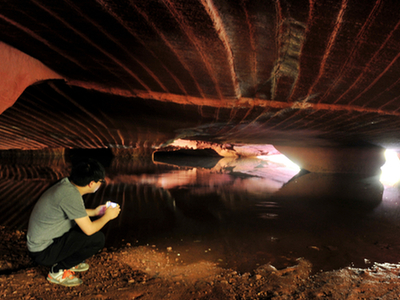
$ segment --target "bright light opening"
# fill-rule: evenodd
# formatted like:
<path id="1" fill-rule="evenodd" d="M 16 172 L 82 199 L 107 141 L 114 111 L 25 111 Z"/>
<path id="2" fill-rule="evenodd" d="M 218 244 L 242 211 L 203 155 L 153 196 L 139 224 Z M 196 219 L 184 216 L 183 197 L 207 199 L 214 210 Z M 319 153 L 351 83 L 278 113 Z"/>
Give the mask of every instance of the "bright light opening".
<path id="1" fill-rule="evenodd" d="M 387 149 L 385 152 L 385 156 L 386 160 L 385 164 L 381 167 L 381 171 L 382 171 L 380 179 L 381 183 L 387 186 L 392 186 L 396 184 L 396 183 L 400 181 L 400 161 L 399 159 L 396 151 Z"/>
<path id="2" fill-rule="evenodd" d="M 289 169 L 297 171 L 300 171 L 301 169 L 299 166 L 294 163 L 284 155 L 282 154 L 273 154 L 275 155 L 257 156 L 257 158 L 264 160 L 273 162 L 278 164 L 282 164 L 283 165 Z"/>

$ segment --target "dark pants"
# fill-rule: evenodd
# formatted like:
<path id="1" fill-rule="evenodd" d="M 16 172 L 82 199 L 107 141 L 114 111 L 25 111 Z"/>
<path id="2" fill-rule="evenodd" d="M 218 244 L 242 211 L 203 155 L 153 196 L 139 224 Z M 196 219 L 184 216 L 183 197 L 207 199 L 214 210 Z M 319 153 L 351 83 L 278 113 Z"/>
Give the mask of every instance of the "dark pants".
<path id="1" fill-rule="evenodd" d="M 54 265 L 52 272 L 57 272 L 61 269 L 69 269 L 77 265 L 100 251 L 104 247 L 105 239 L 103 232 L 97 232 L 93 235 L 89 236 L 82 232 L 78 226 L 76 226 L 61 237 L 54 239 L 54 242 L 44 250 L 39 252 L 30 252 L 31 257 L 37 264 L 50 267 Z"/>

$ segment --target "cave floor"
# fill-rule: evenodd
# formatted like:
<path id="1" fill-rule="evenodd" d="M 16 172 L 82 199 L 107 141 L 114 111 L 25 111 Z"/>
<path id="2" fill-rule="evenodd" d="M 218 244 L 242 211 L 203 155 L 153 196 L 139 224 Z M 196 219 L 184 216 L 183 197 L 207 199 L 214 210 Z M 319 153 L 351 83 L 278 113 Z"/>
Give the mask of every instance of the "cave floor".
<path id="1" fill-rule="evenodd" d="M 320 272 L 313 274 L 310 262 L 300 258 L 291 266 L 279 269 L 269 264 L 262 265 L 251 272 L 240 273 L 233 269 L 222 268 L 213 263 L 201 261 L 192 264 L 176 258 L 154 246 L 137 246 L 127 245 L 122 248 L 108 248 L 87 261 L 90 265 L 90 270 L 79 275 L 84 281 L 82 285 L 70 288 L 51 284 L 46 279 L 48 269 L 32 265 L 26 253 L 25 240 L 25 232 L 1 227 L 0 259 L 0 299 L 77 299 L 174 299 L 178 300 L 195 299 L 397 299 L 400 292 L 400 265 L 392 264 L 375 264 L 365 269 L 348 267 L 333 271 Z"/>

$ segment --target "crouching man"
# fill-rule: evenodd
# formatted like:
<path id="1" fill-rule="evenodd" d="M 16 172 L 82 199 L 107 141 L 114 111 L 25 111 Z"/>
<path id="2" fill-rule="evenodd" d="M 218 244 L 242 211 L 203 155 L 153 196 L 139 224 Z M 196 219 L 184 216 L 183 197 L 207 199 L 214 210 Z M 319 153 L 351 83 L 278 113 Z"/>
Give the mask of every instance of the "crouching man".
<path id="1" fill-rule="evenodd" d="M 72 167 L 70 177 L 64 178 L 44 192 L 36 204 L 30 216 L 27 235 L 27 245 L 31 258 L 40 265 L 51 267 L 47 280 L 52 283 L 68 286 L 80 285 L 82 280 L 74 276 L 75 272 L 87 271 L 90 266 L 83 261 L 100 251 L 104 246 L 105 239 L 104 235 L 100 230 L 105 224 L 119 215 L 121 207 L 107 207 L 101 205 L 94 209 L 86 209 L 83 200 L 82 195 L 96 192 L 104 181 L 105 171 L 100 163 L 89 158 Z M 99 218 L 93 221 L 89 217 L 99 216 Z"/>

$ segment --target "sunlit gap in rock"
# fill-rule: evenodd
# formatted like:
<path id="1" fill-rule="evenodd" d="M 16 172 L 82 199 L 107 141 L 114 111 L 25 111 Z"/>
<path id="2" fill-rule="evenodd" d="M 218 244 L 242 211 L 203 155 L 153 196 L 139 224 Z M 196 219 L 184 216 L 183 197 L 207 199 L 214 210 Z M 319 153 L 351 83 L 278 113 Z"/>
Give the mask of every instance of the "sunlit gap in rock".
<path id="1" fill-rule="evenodd" d="M 385 152 L 386 163 L 381 167 L 382 174 L 381 172 L 380 180 L 383 185 L 387 187 L 389 187 L 393 186 L 400 181 L 400 161 L 397 153 L 395 150 L 387 149 Z"/>
<path id="2" fill-rule="evenodd" d="M 273 146 L 269 144 L 218 144 L 201 141 L 187 140 L 178 139 L 171 143 L 166 147 L 153 154 L 153 162 L 157 164 L 159 163 L 194 168 L 189 174 L 186 170 L 174 171 L 171 177 L 167 178 L 164 173 L 162 181 L 162 187 L 165 188 L 173 183 L 182 182 L 187 181 L 190 174 L 197 181 L 200 179 L 198 173 L 209 172 L 213 178 L 211 181 L 213 185 L 221 181 L 230 180 L 228 175 L 241 177 L 246 176 L 245 182 L 247 186 L 251 181 L 253 190 L 266 189 L 279 190 L 282 186 L 295 176 L 301 169 Z M 215 177 L 223 177 L 218 179 Z"/>
<path id="3" fill-rule="evenodd" d="M 275 163 L 284 165 L 287 168 L 294 171 L 299 172 L 301 169 L 298 165 L 293 162 L 284 155 L 282 154 L 276 154 L 272 155 L 265 155 L 257 156 L 257 158 Z"/>

